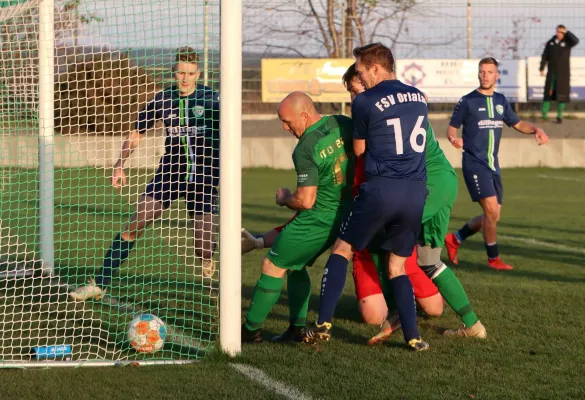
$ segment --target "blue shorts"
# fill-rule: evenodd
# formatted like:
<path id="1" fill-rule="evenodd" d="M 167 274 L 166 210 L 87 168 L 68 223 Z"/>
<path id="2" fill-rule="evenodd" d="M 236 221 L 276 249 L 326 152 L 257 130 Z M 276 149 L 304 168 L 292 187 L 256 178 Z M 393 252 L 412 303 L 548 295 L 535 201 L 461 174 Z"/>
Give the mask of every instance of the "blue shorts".
<path id="1" fill-rule="evenodd" d="M 361 185 L 358 194 L 355 198 L 352 210 L 340 228 L 340 238 L 350 244 L 356 250 L 363 250 L 377 234 L 381 234 L 380 248 L 403 257 L 410 256 L 417 242 L 421 227 L 423 211 L 428 191 L 426 187 L 426 182 L 406 181 L 383 178 L 373 178 Z"/>
<path id="2" fill-rule="evenodd" d="M 463 176 L 472 201 L 476 202 L 482 199 L 494 196 L 496 196 L 499 204 L 501 205 L 503 201 L 503 189 L 501 175 L 496 173 L 492 170 L 480 164 L 474 163 L 470 163 L 463 166 Z"/>
<path id="3" fill-rule="evenodd" d="M 163 172 L 160 166 L 155 175 L 146 187 L 144 195 L 149 196 L 162 203 L 165 209 L 170 207 L 171 203 L 180 197 L 184 198 L 188 211 L 193 214 L 217 214 L 218 210 L 218 199 L 217 188 L 211 185 L 193 182 L 189 182 L 185 179 L 186 174 L 171 172 Z"/>

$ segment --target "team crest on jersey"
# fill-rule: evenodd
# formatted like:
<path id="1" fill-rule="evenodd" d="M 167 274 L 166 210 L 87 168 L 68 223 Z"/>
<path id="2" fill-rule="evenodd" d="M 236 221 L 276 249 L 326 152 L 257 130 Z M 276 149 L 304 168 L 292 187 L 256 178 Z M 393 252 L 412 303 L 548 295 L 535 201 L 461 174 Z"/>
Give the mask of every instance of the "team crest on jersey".
<path id="1" fill-rule="evenodd" d="M 504 111 L 504 109 L 502 105 L 497 105 L 496 108 L 496 112 L 497 110 L 498 114 L 502 115 Z"/>
<path id="2" fill-rule="evenodd" d="M 203 106 L 202 106 L 196 105 L 198 106 L 193 107 L 192 112 L 193 110 L 194 115 L 199 118 L 203 116 L 205 110 Z"/>

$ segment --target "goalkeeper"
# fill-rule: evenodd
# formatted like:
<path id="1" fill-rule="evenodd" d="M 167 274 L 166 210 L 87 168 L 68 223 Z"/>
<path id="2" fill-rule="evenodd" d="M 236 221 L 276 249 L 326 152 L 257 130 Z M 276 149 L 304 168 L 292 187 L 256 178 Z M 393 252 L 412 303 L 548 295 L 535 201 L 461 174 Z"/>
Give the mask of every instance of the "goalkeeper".
<path id="1" fill-rule="evenodd" d="M 191 47 L 183 47 L 177 50 L 174 68 L 175 85 L 157 94 L 138 115 L 135 128 L 124 141 L 120 157 L 113 167 L 112 186 L 117 190 L 126 184 L 127 177 L 124 168 L 124 163 L 136 148 L 146 132 L 161 120 L 164 124 L 166 136 L 164 153 L 159 162 L 158 169 L 139 200 L 136 211 L 122 231 L 116 235 L 104 258 L 103 267 L 94 280 L 70 293 L 73 300 L 82 301 L 89 299 L 100 299 L 110 284 L 112 276 L 129 255 L 136 241 L 155 220 L 178 198 L 182 197 L 194 222 L 195 252 L 203 261 L 203 276 L 211 277 L 215 270 L 213 258 L 217 225 L 217 189 L 219 182 L 219 94 L 210 88 L 196 83 L 200 73 L 197 54 Z"/>
<path id="2" fill-rule="evenodd" d="M 256 343 L 263 342 L 261 327 L 280 295 L 284 277 L 288 270 L 289 298 L 291 305 L 290 314 L 298 316 L 293 325 L 304 327 L 311 290 L 310 280 L 306 267 L 312 265 L 314 261 L 330 247 L 337 237 L 340 225 L 350 211 L 352 202 L 351 186 L 355 167 L 352 146 L 352 123 L 350 118 L 335 115 L 324 117 L 318 114 L 310 97 L 301 92 L 292 92 L 279 105 L 278 114 L 284 128 L 299 139 L 292 156 L 297 176 L 297 187 L 294 193 L 282 188 L 276 192 L 276 202 L 299 213 L 278 235 L 262 264 L 262 271 L 254 291 L 251 305 L 242 328 L 242 341 Z"/>

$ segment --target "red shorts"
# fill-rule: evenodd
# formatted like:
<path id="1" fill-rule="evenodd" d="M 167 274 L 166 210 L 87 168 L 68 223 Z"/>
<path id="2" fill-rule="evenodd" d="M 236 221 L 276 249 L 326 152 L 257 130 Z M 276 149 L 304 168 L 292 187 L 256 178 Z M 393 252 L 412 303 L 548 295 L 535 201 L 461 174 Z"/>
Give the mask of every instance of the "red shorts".
<path id="1" fill-rule="evenodd" d="M 375 294 L 383 294 L 378 272 L 367 249 L 353 254 L 353 277 L 358 301 Z M 406 273 L 412 283 L 414 294 L 417 299 L 427 298 L 439 293 L 437 287 L 417 265 L 417 261 L 416 249 L 411 256 L 407 258 L 405 265 Z"/>
<path id="2" fill-rule="evenodd" d="M 274 228 L 272 229 L 278 232 L 281 232 L 287 224 L 291 222 L 291 221 L 295 219 L 298 214 L 296 212 L 291 219 L 286 223 L 280 226 Z"/>

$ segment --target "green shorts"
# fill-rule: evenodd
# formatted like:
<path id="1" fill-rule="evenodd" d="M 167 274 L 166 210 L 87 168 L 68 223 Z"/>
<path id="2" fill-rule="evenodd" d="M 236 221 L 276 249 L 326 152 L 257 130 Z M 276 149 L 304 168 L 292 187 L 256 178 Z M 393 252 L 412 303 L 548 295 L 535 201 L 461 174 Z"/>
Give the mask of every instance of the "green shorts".
<path id="1" fill-rule="evenodd" d="M 435 248 L 444 246 L 444 241 L 448 231 L 451 209 L 457 197 L 458 189 L 458 179 L 454 172 L 448 171 L 429 174 L 427 178 L 427 186 L 429 193 L 424 207 L 420 239 L 421 244 L 428 245 Z"/>
<path id="2" fill-rule="evenodd" d="M 325 252 L 332 246 L 339 234 L 340 225 L 346 217 L 349 211 L 332 212 L 307 210 L 299 213 L 292 221 L 287 224 L 277 237 L 274 243 L 266 256 L 275 266 L 285 269 L 294 270 L 300 270 L 306 266 L 311 266 L 319 256 Z"/>

